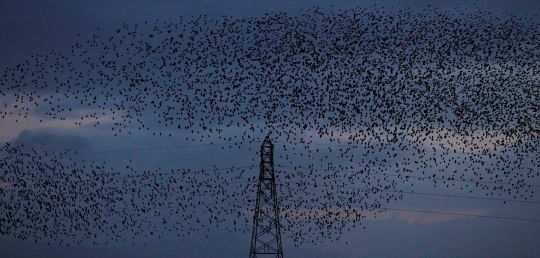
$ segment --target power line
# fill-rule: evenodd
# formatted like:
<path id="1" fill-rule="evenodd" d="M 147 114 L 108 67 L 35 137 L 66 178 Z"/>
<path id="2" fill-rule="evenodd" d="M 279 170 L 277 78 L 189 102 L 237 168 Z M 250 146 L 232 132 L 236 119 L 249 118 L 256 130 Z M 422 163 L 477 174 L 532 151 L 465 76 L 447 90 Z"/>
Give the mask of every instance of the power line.
<path id="1" fill-rule="evenodd" d="M 502 201 L 528 203 L 540 203 L 540 202 L 536 201 L 519 200 L 498 198 L 480 197 L 467 196 L 453 195 L 443 194 L 429 193 L 401 191 L 395 191 L 376 188 L 348 187 L 343 188 L 366 190 L 385 191 L 386 192 L 402 193 L 420 195 L 461 198 L 472 199 Z M 222 168 L 214 168 L 208 169 L 190 170 L 186 171 L 178 172 L 163 173 L 155 174 L 155 173 L 139 175 L 132 175 L 113 177 L 104 177 L 110 179 L 137 178 L 144 177 L 148 178 L 153 176 L 155 177 L 159 176 L 176 175 L 186 173 L 198 173 L 207 171 L 208 172 L 215 172 L 223 170 L 229 170 L 251 168 L 255 167 L 255 165 L 251 165 L 247 166 L 232 167 Z M 251 181 L 234 181 L 228 183 L 231 184 L 249 182 L 253 182 Z M 69 182 L 78 182 L 91 180 L 93 179 L 83 179 L 79 180 L 74 180 Z M 278 182 L 289 183 L 287 184 L 300 182 L 288 181 L 280 181 Z M 152 189 L 147 190 L 140 190 L 141 192 L 148 191 L 156 191 Z M 215 185 L 217 184 L 205 184 L 201 186 L 208 186 Z M 3 187 L 4 190 L 12 189 L 14 188 L 8 187 Z M 310 184 L 312 183 L 306 182 L 301 182 L 304 184 Z M 283 167 L 293 167 L 291 166 L 280 166 Z M 327 170 L 325 169 L 314 169 L 317 170 Z M 31 186 L 34 184 L 29 184 L 26 186 Z M 181 181 L 187 182 L 185 179 Z M 308 167 L 303 169 L 309 169 Z M 463 182 L 469 182 L 468 180 Z"/>
<path id="2" fill-rule="evenodd" d="M 442 212 L 434 211 L 416 210 L 408 209 L 394 208 L 382 207 L 378 209 L 382 209 L 385 210 L 404 211 L 408 212 L 427 213 L 436 214 L 447 215 L 464 216 L 469 217 L 490 218 L 495 219 L 514 220 L 523 221 L 536 222 L 540 222 L 540 219 L 532 219 L 522 218 L 508 217 L 498 216 L 480 215 L 468 214 L 460 213 Z"/>
<path id="3" fill-rule="evenodd" d="M 194 170 L 188 169 L 188 171 L 183 170 L 182 172 L 178 172 L 181 169 L 177 169 L 177 172 L 164 173 L 153 174 L 141 175 L 130 175 L 117 177 L 107 178 L 110 179 L 133 178 L 141 177 L 160 176 L 173 175 L 186 173 L 195 173 L 208 171 L 213 172 L 215 172 L 223 170 L 229 170 L 245 168 L 253 168 L 254 166 L 255 165 L 251 165 L 247 166 L 241 166 L 237 167 L 233 166 L 234 167 L 220 168 L 202 169 Z"/>
<path id="4" fill-rule="evenodd" d="M 52 157 L 57 156 L 64 156 L 83 155 L 94 154 L 115 153 L 126 152 L 145 151 L 158 150 L 173 149 L 184 148 L 199 147 L 210 146 L 233 145 L 243 144 L 248 143 L 245 141 L 238 141 L 240 142 L 220 143 L 199 144 L 193 145 L 185 145 L 165 147 L 137 148 L 131 149 L 113 150 L 109 150 L 86 152 L 78 152 L 66 153 L 54 155 L 47 155 Z M 317 145 L 324 146 L 347 147 L 354 147 L 358 148 L 367 146 L 352 144 L 332 144 L 308 142 L 279 141 L 278 141 L 274 142 L 279 142 L 293 144 Z M 524 155 L 520 156 L 516 155 L 488 154 L 482 153 L 475 153 L 473 155 L 509 157 L 530 158 L 539 158 L 540 156 L 534 156 Z M 449 151 L 435 151 L 427 149 L 424 149 L 423 152 L 439 153 L 444 154 L 472 155 L 474 153 L 461 152 L 456 152 L 452 153 Z M 417 150 L 410 150 L 400 149 L 395 151 L 413 152 L 417 152 Z M 259 140 L 250 140 L 251 143 L 262 142 Z M 378 148 L 386 150 L 390 148 Z"/>
<path id="5" fill-rule="evenodd" d="M 508 157 L 531 158 L 539 158 L 539 156 L 521 155 L 523 156 L 513 155 L 492 154 L 480 153 L 482 152 L 476 153 L 470 153 L 462 151 L 463 152 L 456 152 L 455 149 L 453 154 L 450 150 L 442 151 L 436 151 L 425 148 L 423 152 L 439 153 L 444 154 L 469 155 L 476 155 L 489 156 L 489 155 L 493 156 Z M 352 144 L 342 144 L 320 143 L 308 142 L 278 141 L 274 141 L 276 142 L 300 144 L 311 145 L 329 146 L 342 147 L 346 147 L 361 148 L 359 147 L 368 148 L 364 145 Z M 417 150 L 399 149 L 394 150 L 396 151 L 417 152 Z M 388 147 L 379 147 L 380 150 L 388 150 Z"/>
<path id="6" fill-rule="evenodd" d="M 486 215 L 480 215 L 460 213 L 447 212 L 431 211 L 421 210 L 405 209 L 401 208 L 381 207 L 376 207 L 371 209 L 377 209 L 385 211 L 386 210 L 403 211 L 407 212 L 426 213 L 444 215 L 450 215 L 470 217 L 488 218 L 497 219 L 512 220 L 523 221 L 536 222 L 540 222 L 540 219 L 517 218 L 515 217 L 494 216 Z M 305 202 L 308 203 L 315 203 L 320 204 L 327 205 L 330 203 L 310 202 Z M 351 207 L 364 208 L 366 207 L 354 205 L 349 205 Z M 292 201 L 286 201 L 289 202 L 294 202 Z M 339 204 L 342 205 L 343 207 L 343 204 Z"/>
<path id="7" fill-rule="evenodd" d="M 186 172 L 186 169 L 183 170 L 177 169 L 176 172 L 152 173 L 145 174 L 129 175 L 110 177 L 104 176 L 100 178 L 107 179 L 122 179 L 143 178 L 156 177 L 161 176 L 174 175 L 192 173 L 211 172 L 215 172 L 223 170 L 245 169 L 246 168 L 250 169 L 256 166 L 254 165 L 248 165 L 250 166 L 245 166 L 221 168 L 202 169 L 194 170 L 188 169 Z M 93 178 L 89 178 L 85 179 L 82 179 L 67 181 L 67 183 L 76 182 L 80 182 L 94 180 Z M 6 189 L 13 190 L 17 185 L 12 184 L 8 186 L 0 187 L 3 190 L 8 190 Z M 33 186 L 36 184 L 26 184 L 26 187 Z M 66 181 L 62 181 L 62 183 L 66 183 Z M 186 180 L 181 180 L 184 181 Z"/>
<path id="8" fill-rule="evenodd" d="M 205 203 L 195 204 L 190 203 L 187 207 L 198 207 L 202 206 L 221 205 L 230 204 L 243 202 L 245 201 L 230 201 L 226 202 Z M 127 213 L 140 212 L 141 208 L 137 209 L 116 210 L 112 211 L 104 211 L 98 212 L 96 213 L 103 214 L 120 214 Z M 147 208 L 143 208 L 144 212 L 163 209 L 174 209 L 187 208 L 184 206 L 170 206 L 160 207 L 154 206 L 156 207 Z"/>
<path id="9" fill-rule="evenodd" d="M 536 204 L 540 204 L 540 201 L 519 200 L 513 199 L 494 198 L 484 197 L 465 196 L 459 195 L 440 194 L 432 193 L 427 193 L 410 191 L 398 191 L 388 190 L 376 188 L 351 187 L 350 187 L 343 187 L 341 188 L 355 189 L 371 191 L 376 192 L 380 191 L 381 192 L 388 192 L 409 194 L 422 195 L 434 196 L 441 197 L 451 197 L 456 198 L 473 199 L 486 200 L 514 202 L 527 203 Z M 281 181 L 281 180 L 277 182 L 280 182 L 289 184 L 294 183 L 301 183 L 297 181 Z M 302 182 L 302 184 L 307 184 L 312 185 L 312 183 L 306 182 Z"/>
<path id="10" fill-rule="evenodd" d="M 540 204 L 540 201 L 517 200 L 513 199 L 494 198 L 484 197 L 465 196 L 459 195 L 440 194 L 432 193 L 417 192 L 411 191 L 398 191 L 379 189 L 377 187 L 375 191 L 389 192 L 410 194 L 421 195 L 435 196 L 442 197 L 452 197 L 456 198 L 473 199 L 486 200 L 516 202 L 527 203 Z M 371 190 L 373 189 L 366 188 L 346 187 L 342 187 L 344 188 L 348 188 L 366 190 Z"/>
<path id="11" fill-rule="evenodd" d="M 391 176 L 400 177 L 404 177 L 407 179 L 408 177 L 422 179 L 436 180 L 453 181 L 468 183 L 477 183 L 492 184 L 515 185 L 511 183 L 497 182 L 482 181 L 468 180 L 448 178 L 438 178 L 430 176 L 424 177 L 420 176 L 408 175 L 401 175 L 391 174 L 376 172 L 367 172 L 351 170 L 334 169 L 326 168 L 320 168 L 302 167 L 301 165 L 297 166 L 285 165 L 275 165 L 278 167 L 290 167 L 296 169 L 302 169 L 322 171 L 326 172 L 331 171 L 347 173 L 351 172 L 352 173 L 357 173 L 371 175 Z M 526 184 L 529 186 L 540 187 L 540 185 L 534 184 Z"/>
<path id="12" fill-rule="evenodd" d="M 486 215 L 479 215 L 460 213 L 444 212 L 434 211 L 418 210 L 398 208 L 382 207 L 373 209 L 387 210 L 402 211 L 410 212 L 425 213 L 445 215 L 450 215 L 470 217 L 488 218 L 499 219 L 512 220 L 525 221 L 536 222 L 540 222 L 540 219 L 515 218 L 515 217 L 492 216 Z M 410 192 L 405 192 L 391 191 L 389 192 L 404 193 L 416 194 L 423 195 L 431 195 L 443 197 L 447 197 L 468 198 L 472 199 L 495 200 L 512 201 L 516 202 L 529 203 L 540 203 L 535 201 L 524 201 L 516 200 L 500 199 L 477 197 L 472 197 L 451 195 L 435 194 L 428 193 Z M 234 204 L 232 203 L 246 202 L 242 200 L 243 201 L 234 201 L 224 202 L 208 203 L 194 204 L 190 203 L 188 207 L 208 206 L 215 205 Z M 104 214 L 116 214 L 130 212 L 140 212 L 142 209 L 130 209 L 128 210 L 120 210 L 112 212 L 108 211 L 98 212 Z M 154 207 L 145 209 L 143 210 L 147 211 L 162 209 L 167 209 L 184 208 L 184 206 L 168 206 L 166 207 Z M 254 181 L 236 181 L 230 183 L 254 183 Z M 305 202 L 308 203 L 314 203 L 326 205 L 329 203 L 313 202 Z M 356 207 L 363 208 L 362 206 L 350 205 L 352 207 Z M 390 191 L 388 190 L 379 190 L 382 191 Z M 371 190 L 366 188 L 365 188 L 365 190 Z M 288 202 L 294 202 L 292 201 L 285 201 Z M 346 188 L 352 188 L 351 186 Z"/>
<path id="13" fill-rule="evenodd" d="M 389 190 L 374 188 L 350 187 L 343 187 L 343 188 L 364 190 L 373 191 L 390 192 L 404 194 L 425 195 L 429 196 L 458 198 L 469 199 L 487 200 L 494 201 L 514 202 L 535 204 L 540 204 L 540 201 L 519 200 L 513 199 L 494 198 L 469 196 L 443 194 L 431 193 L 408 191 L 397 191 Z M 143 189 L 136 192 L 160 192 L 167 191 L 167 189 L 160 190 L 156 189 Z M 229 184 L 254 183 L 256 183 L 256 181 L 243 180 L 245 181 L 233 181 L 227 183 Z M 285 184 L 301 183 L 297 181 L 281 181 L 280 179 L 279 183 L 287 183 Z M 219 183 L 212 184 L 205 184 L 199 186 L 207 186 L 222 185 Z M 302 184 L 310 184 L 312 183 L 306 182 L 302 182 Z M 42 198 L 45 200 L 51 198 Z"/>
<path id="14" fill-rule="evenodd" d="M 111 153 L 128 152 L 143 151 L 160 150 L 173 149 L 186 148 L 197 147 L 214 146 L 243 144 L 243 142 L 231 142 L 229 143 L 214 143 L 206 144 L 188 145 L 184 145 L 167 147 L 163 147 L 141 148 L 130 149 L 116 150 L 106 150 L 102 151 L 86 152 L 81 152 L 67 153 L 55 155 L 49 155 L 52 156 L 66 156 L 79 155 L 96 154 Z M 256 142 L 258 141 L 253 141 Z"/>
<path id="15" fill-rule="evenodd" d="M 161 150 L 196 147 L 244 144 L 244 142 L 233 142 L 229 143 L 187 145 L 166 147 L 142 148 L 133 149 L 115 150 L 75 153 L 66 153 L 62 155 L 80 155 L 93 154 L 110 153 Z M 529 221 L 539 222 L 539 219 L 530 219 L 482 215 L 478 215 L 458 213 L 405 209 L 382 207 L 378 209 L 412 212 L 461 216 L 487 218 L 504 219 L 510 220 Z M 432 196 L 462 198 L 471 199 L 490 200 L 514 202 L 529 203 L 540 203 L 536 201 L 517 200 L 481 197 L 477 197 L 454 195 L 440 194 L 432 193 L 397 191 L 376 189 L 379 191 L 385 191 L 390 192 Z M 393 175 L 384 173 L 370 172 L 369 174 L 388 176 L 409 177 L 424 179 L 434 179 L 452 181 L 459 181 L 467 183 L 480 183 L 503 184 L 513 185 L 511 183 L 464 180 L 460 180 L 444 178 L 424 177 L 409 175 Z M 171 173 L 166 173 L 142 175 L 115 177 L 110 178 L 112 179 L 140 177 L 161 176 L 174 174 L 178 174 L 181 172 L 173 172 Z M 233 167 L 227 168 L 218 168 L 195 170 L 189 172 L 196 172 L 213 171 L 244 168 L 252 168 L 255 166 L 251 165 L 252 166 Z M 331 171 L 331 169 L 320 169 L 298 166 L 290 166 L 276 165 L 279 167 L 292 167 L 302 169 L 306 169 L 327 171 Z M 191 205 L 189 206 L 200 206 L 219 205 L 231 203 L 237 203 L 243 201 L 233 201 L 231 202 L 214 203 Z M 311 143 L 307 143 L 305 144 L 320 145 L 328 145 L 344 147 L 349 147 L 354 145 L 323 144 Z M 177 206 L 175 207 L 155 207 L 155 209 L 180 208 L 183 206 Z M 346 170 L 340 170 L 337 172 L 356 172 L 358 171 Z M 237 183 L 251 182 L 249 181 L 242 181 Z M 367 188 L 355 188 L 360 189 L 371 190 Z M 403 151 L 413 151 L 411 150 L 400 150 Z M 468 154 L 466 153 L 456 153 L 459 154 Z M 129 210 L 133 212 L 138 210 Z M 531 186 L 540 186 L 540 185 L 532 185 Z M 345 187 L 348 188 L 353 188 L 355 187 Z M 494 156 L 498 155 L 492 154 Z M 303 182 L 308 184 L 308 182 Z"/>
<path id="16" fill-rule="evenodd" d="M 540 219 L 536 219 L 520 218 L 499 216 L 481 215 L 447 212 L 432 211 L 409 209 L 397 208 L 385 207 L 373 208 L 376 209 L 385 210 L 402 211 L 409 212 L 424 213 L 444 215 L 449 215 L 469 217 L 487 218 L 496 219 L 512 220 L 534 222 L 540 222 Z M 205 206 L 230 204 L 243 202 L 245 201 L 231 201 L 227 202 L 204 203 L 198 204 L 189 204 L 188 207 L 194 207 Z M 104 211 L 98 213 L 105 214 L 115 214 L 136 212 L 140 212 L 141 209 L 130 209 L 128 210 L 119 210 L 112 212 L 108 212 Z M 184 208 L 184 206 L 169 206 L 165 207 L 154 207 L 143 210 L 148 211 L 162 209 L 171 209 Z M 312 202 L 308 203 L 326 204 L 328 203 Z M 362 206 L 350 205 L 352 207 L 356 207 L 363 208 Z M 292 201 L 285 201 L 288 202 L 294 202 Z"/>

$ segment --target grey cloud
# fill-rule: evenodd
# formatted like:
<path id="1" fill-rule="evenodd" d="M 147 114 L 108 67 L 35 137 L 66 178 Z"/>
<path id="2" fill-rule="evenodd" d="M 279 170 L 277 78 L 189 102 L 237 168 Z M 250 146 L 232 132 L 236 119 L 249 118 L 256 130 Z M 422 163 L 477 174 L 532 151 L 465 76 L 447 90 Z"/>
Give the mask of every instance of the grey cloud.
<path id="1" fill-rule="evenodd" d="M 18 136 L 11 142 L 12 146 L 24 145 L 24 148 L 32 148 L 36 150 L 63 150 L 67 149 L 72 150 L 86 150 L 90 149 L 90 143 L 88 138 L 76 135 L 70 133 L 54 132 L 50 131 L 46 129 L 38 129 L 36 130 L 22 130 Z"/>

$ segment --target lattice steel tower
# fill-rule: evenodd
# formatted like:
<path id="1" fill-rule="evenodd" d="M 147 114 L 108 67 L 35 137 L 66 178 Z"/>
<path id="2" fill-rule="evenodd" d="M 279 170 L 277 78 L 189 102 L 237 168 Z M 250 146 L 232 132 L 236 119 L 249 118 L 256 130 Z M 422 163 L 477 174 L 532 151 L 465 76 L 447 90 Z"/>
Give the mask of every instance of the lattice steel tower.
<path id="1" fill-rule="evenodd" d="M 250 258 L 261 257 L 272 257 L 283 258 L 279 218 L 279 212 L 277 200 L 273 158 L 273 145 L 268 135 L 261 145 L 260 157 L 261 155 L 260 172 L 258 183 L 256 204 L 254 213 L 252 237 L 251 241 Z"/>

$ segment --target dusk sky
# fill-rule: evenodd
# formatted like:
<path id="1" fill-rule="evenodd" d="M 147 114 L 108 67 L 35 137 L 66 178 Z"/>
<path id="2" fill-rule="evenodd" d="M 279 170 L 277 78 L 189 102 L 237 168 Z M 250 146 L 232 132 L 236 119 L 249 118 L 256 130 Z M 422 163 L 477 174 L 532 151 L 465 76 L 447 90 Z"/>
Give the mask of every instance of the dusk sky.
<path id="1" fill-rule="evenodd" d="M 540 256 L 540 176 L 539 125 L 540 41 L 539 1 L 246 1 L 117 1 L 27 1 L 1 1 L 0 6 L 0 145 L 0 173 L 0 257 L 248 257 L 262 141 L 267 134 L 273 140 L 278 197 L 280 201 L 284 257 L 536 257 Z M 168 34 L 181 35 L 169 41 Z"/>

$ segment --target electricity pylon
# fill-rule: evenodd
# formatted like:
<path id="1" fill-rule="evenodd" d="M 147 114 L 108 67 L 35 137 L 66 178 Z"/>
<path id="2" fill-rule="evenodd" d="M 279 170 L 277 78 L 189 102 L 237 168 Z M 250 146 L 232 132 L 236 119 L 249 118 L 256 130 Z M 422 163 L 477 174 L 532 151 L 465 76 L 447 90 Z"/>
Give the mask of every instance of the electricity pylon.
<path id="1" fill-rule="evenodd" d="M 279 212 L 277 200 L 273 158 L 273 145 L 268 135 L 261 145 L 260 157 L 261 155 L 260 172 L 258 183 L 256 204 L 254 213 L 252 239 L 251 238 L 250 258 L 261 257 L 270 257 L 283 258 L 279 218 Z"/>

